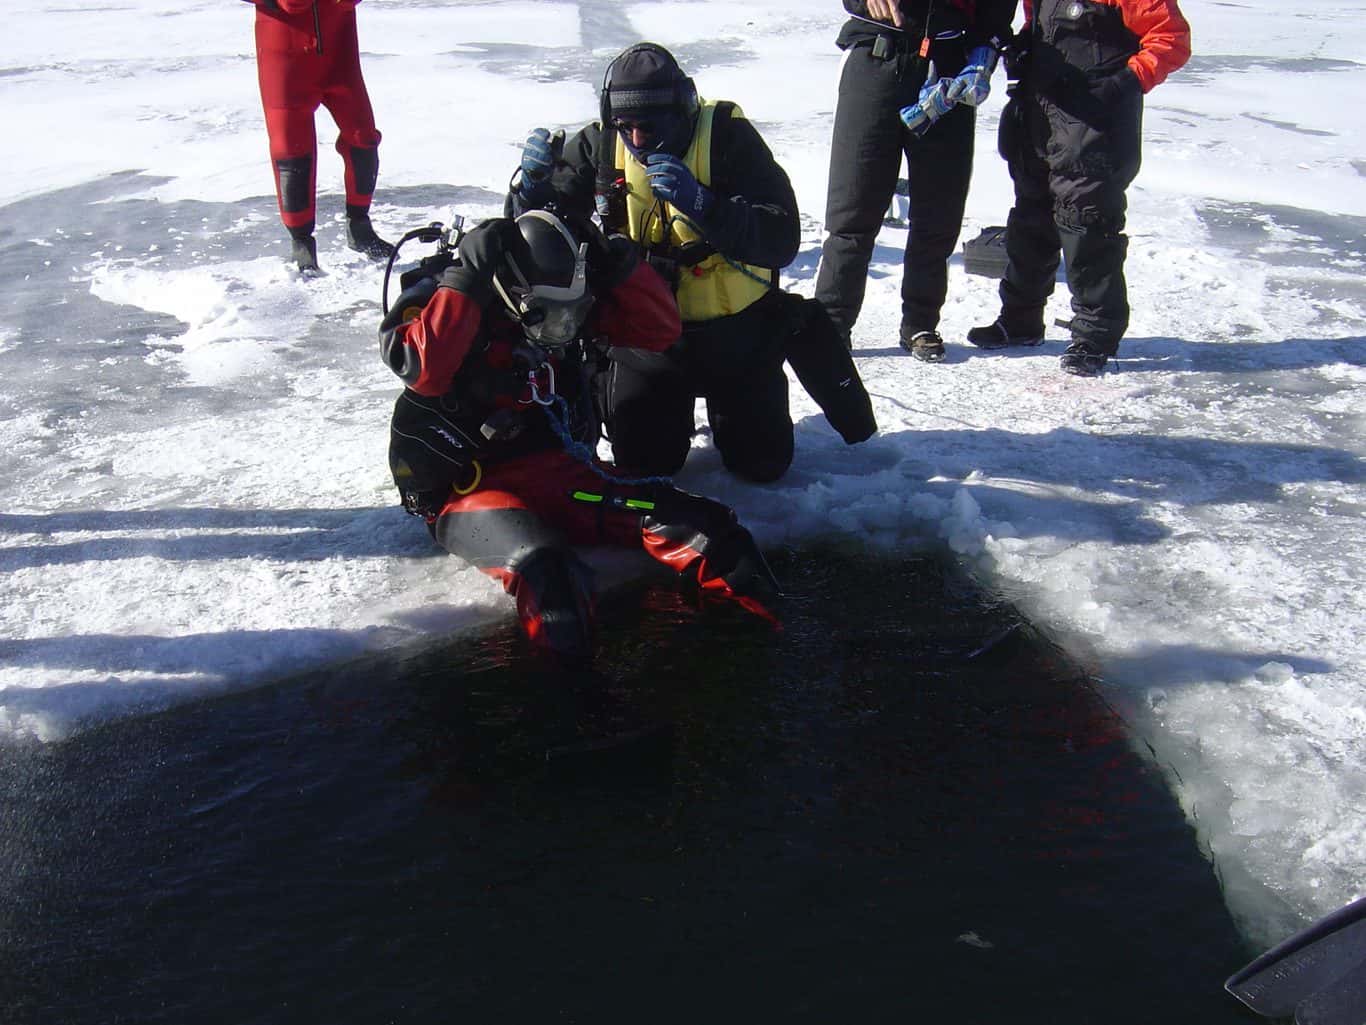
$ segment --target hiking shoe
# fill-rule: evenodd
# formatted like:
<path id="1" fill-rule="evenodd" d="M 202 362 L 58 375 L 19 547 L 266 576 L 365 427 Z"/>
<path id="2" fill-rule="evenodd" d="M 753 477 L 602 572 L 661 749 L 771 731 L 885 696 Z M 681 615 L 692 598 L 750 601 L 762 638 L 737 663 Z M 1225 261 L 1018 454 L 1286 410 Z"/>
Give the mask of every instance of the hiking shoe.
<path id="1" fill-rule="evenodd" d="M 348 217 L 347 238 L 349 248 L 360 253 L 374 261 L 387 261 L 394 251 L 394 247 L 375 233 L 368 214 Z"/>
<path id="2" fill-rule="evenodd" d="M 292 238 L 292 244 L 291 257 L 296 264 L 300 272 L 305 276 L 314 276 L 322 273 L 317 260 L 316 240 L 310 235 Z"/>
<path id="3" fill-rule="evenodd" d="M 1027 331 L 1013 331 L 1007 326 L 1002 318 L 998 317 L 991 325 L 972 327 L 965 336 L 968 342 L 981 349 L 992 350 L 1014 347 L 1026 347 L 1040 345 L 1044 339 L 1044 330 L 1042 324 Z"/>
<path id="4" fill-rule="evenodd" d="M 903 330 L 900 343 L 902 348 L 918 359 L 928 362 L 939 362 L 943 360 L 945 355 L 945 349 L 942 337 L 935 331 L 921 331 L 909 333 Z"/>
<path id="5" fill-rule="evenodd" d="M 1083 342 L 1073 342 L 1065 351 L 1060 358 L 1061 369 L 1065 372 L 1076 376 L 1093 377 L 1098 376 L 1107 364 L 1108 358 L 1105 354 L 1096 352 Z"/>

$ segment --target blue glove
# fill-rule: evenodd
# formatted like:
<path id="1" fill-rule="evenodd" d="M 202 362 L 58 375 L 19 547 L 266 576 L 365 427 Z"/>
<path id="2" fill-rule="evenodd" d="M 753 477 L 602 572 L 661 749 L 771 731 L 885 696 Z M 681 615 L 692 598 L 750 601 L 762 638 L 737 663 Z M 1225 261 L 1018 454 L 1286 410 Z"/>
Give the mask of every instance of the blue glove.
<path id="1" fill-rule="evenodd" d="M 932 60 L 928 68 L 927 78 L 920 92 L 918 102 L 900 110 L 900 118 L 913 135 L 919 136 L 924 134 L 937 119 L 954 107 L 954 100 L 948 97 L 949 81 L 939 78 Z"/>
<path id="2" fill-rule="evenodd" d="M 674 206 L 678 212 L 699 224 L 704 223 L 715 202 L 715 198 L 709 190 L 698 182 L 692 173 L 680 159 L 668 153 L 649 153 L 646 159 L 646 173 L 651 189 L 655 195 Z"/>
<path id="3" fill-rule="evenodd" d="M 532 181 L 543 181 L 549 177 L 553 169 L 558 151 L 563 147 L 564 131 L 558 128 L 553 134 L 545 128 L 535 128 L 527 137 L 521 157 L 521 169 L 524 176 Z"/>
<path id="4" fill-rule="evenodd" d="M 998 60 L 998 51 L 992 47 L 984 45 L 976 47 L 969 52 L 966 65 L 950 83 L 946 95 L 955 102 L 976 108 L 989 97 L 990 90 L 990 78 Z"/>
<path id="5" fill-rule="evenodd" d="M 520 178 L 517 184 L 517 191 L 525 201 L 534 202 L 545 197 L 549 190 L 549 179 L 563 145 L 565 134 L 561 128 L 552 133 L 544 128 L 536 128 L 527 136 L 519 164 Z"/>

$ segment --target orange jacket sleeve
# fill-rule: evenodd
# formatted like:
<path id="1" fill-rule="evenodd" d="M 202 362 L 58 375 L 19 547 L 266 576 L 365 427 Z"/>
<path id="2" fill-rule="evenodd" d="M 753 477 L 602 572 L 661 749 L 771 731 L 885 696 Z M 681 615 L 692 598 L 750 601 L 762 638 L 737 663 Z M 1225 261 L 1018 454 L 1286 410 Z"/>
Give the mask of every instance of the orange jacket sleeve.
<path id="1" fill-rule="evenodd" d="M 1191 32 L 1189 24 L 1177 5 L 1177 0 L 1119 0 L 1125 26 L 1140 39 L 1140 50 L 1128 60 L 1128 65 L 1138 79 L 1145 94 L 1163 81 L 1169 74 L 1183 66 L 1191 56 Z"/>

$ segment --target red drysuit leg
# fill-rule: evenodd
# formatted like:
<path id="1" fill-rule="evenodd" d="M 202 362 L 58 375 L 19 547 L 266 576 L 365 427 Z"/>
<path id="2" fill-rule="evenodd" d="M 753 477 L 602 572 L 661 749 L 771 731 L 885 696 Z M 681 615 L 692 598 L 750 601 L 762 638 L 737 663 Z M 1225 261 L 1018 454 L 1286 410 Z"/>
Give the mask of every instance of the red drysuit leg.
<path id="1" fill-rule="evenodd" d="M 346 203 L 349 208 L 368 209 L 376 185 L 378 166 L 377 148 L 382 136 L 376 127 L 372 107 L 362 75 L 354 12 L 349 12 L 349 17 L 340 16 L 328 37 L 329 74 L 320 99 L 337 124 L 339 131 L 335 146 L 344 163 Z"/>
<path id="2" fill-rule="evenodd" d="M 769 571 L 749 532 L 739 525 L 732 510 L 720 503 L 670 487 L 623 484 L 607 480 L 560 450 L 551 449 L 483 467 L 477 489 L 467 495 L 452 494 L 432 527 L 439 544 L 497 579 L 517 601 L 519 617 L 532 642 L 563 657 L 583 658 L 592 645 L 593 607 L 590 574 L 570 545 L 608 545 L 639 548 L 713 595 L 730 598 L 771 621 L 773 616 L 749 593 L 764 584 Z"/>
<path id="3" fill-rule="evenodd" d="M 344 161 L 347 205 L 368 208 L 378 172 L 377 148 L 380 138 L 361 74 L 354 9 L 335 3 L 323 3 L 318 7 L 321 38 L 316 34 L 312 11 L 294 16 L 279 10 L 257 12 L 256 33 L 258 75 L 282 222 L 291 229 L 309 229 L 315 220 L 317 146 L 314 120 L 317 107 L 325 105 L 340 129 L 337 148 Z"/>

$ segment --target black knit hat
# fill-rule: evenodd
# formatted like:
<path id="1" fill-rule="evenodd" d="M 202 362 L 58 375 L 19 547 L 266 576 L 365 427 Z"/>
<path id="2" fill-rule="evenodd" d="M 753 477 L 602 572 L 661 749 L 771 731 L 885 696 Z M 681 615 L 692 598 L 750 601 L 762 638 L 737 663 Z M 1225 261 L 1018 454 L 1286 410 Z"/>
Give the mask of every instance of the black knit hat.
<path id="1" fill-rule="evenodd" d="M 640 43 L 629 48 L 612 61 L 608 68 L 604 81 L 603 109 L 611 117 L 650 110 L 669 109 L 685 116 L 695 113 L 698 100 L 692 80 L 682 71 L 673 55 L 661 46 L 651 43 Z"/>

